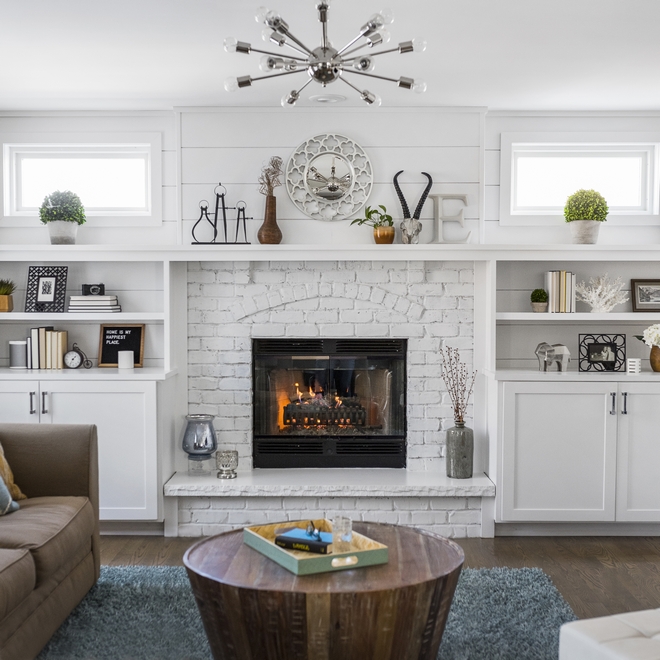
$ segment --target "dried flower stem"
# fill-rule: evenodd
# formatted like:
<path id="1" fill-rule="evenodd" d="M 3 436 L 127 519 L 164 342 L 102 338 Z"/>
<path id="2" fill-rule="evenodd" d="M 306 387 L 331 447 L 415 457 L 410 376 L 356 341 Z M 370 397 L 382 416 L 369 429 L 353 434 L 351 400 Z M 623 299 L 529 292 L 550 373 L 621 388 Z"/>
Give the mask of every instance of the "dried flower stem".
<path id="1" fill-rule="evenodd" d="M 464 418 L 466 413 L 469 400 L 472 393 L 476 376 L 476 371 L 474 371 L 470 380 L 466 365 L 461 361 L 458 349 L 447 347 L 440 349 L 442 368 L 442 377 L 444 381 L 453 406 L 454 414 L 454 419 L 456 423 L 464 423 Z"/>
<path id="2" fill-rule="evenodd" d="M 260 184 L 259 192 L 267 196 L 272 196 L 274 192 L 274 188 L 282 185 L 281 179 L 283 162 L 281 157 L 275 156 L 270 159 L 269 164 L 262 168 L 262 172 L 258 180 Z"/>

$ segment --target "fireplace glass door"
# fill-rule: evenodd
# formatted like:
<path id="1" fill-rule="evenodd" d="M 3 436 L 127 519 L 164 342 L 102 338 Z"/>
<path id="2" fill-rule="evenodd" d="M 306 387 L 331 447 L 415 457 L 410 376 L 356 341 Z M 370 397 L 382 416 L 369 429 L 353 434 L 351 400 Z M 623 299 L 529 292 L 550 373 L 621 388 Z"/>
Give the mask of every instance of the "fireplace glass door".
<path id="1" fill-rule="evenodd" d="M 406 402 L 405 397 L 405 340 L 326 340 L 255 340 L 253 357 L 254 393 L 254 467 L 405 467 Z M 316 348 L 318 352 L 310 353 L 308 348 Z"/>

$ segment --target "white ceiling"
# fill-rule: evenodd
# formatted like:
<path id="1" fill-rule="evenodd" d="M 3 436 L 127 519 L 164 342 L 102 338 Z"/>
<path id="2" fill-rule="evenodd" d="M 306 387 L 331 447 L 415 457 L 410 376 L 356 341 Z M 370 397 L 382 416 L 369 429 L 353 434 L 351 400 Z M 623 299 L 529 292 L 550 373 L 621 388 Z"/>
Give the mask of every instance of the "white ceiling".
<path id="1" fill-rule="evenodd" d="M 383 98 L 383 106 L 485 106 L 491 109 L 557 110 L 660 110 L 660 0 L 383 0 L 396 14 L 391 28 L 393 44 L 418 35 L 430 43 L 426 53 L 379 57 L 376 73 L 394 77 L 406 75 L 427 80 L 428 93 L 417 95 L 380 80 L 363 84 Z M 261 27 L 253 19 L 260 0 L 0 0 L 0 110 L 166 109 L 174 106 L 277 105 L 283 93 L 306 80 L 305 74 L 255 84 L 253 88 L 230 94 L 224 91 L 223 82 L 228 75 L 259 75 L 259 55 L 225 54 L 222 44 L 225 36 L 235 36 L 260 48 L 271 49 L 261 39 Z M 330 38 L 336 48 L 348 41 L 368 16 L 382 7 L 381 0 L 332 0 L 329 27 Z M 314 0 L 273 0 L 271 7 L 281 12 L 294 34 L 313 48 L 321 42 Z M 349 95 L 346 105 L 363 105 L 345 84 L 336 82 L 327 91 Z M 303 105 L 313 105 L 305 97 L 323 90 L 314 82 L 307 88 Z M 358 87 L 363 79 L 352 76 Z"/>

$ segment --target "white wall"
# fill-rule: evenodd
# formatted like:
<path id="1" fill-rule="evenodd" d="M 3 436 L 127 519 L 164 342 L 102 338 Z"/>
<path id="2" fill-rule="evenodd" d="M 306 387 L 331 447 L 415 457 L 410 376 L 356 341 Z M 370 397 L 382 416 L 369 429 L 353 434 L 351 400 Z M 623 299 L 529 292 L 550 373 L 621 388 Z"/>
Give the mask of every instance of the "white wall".
<path id="1" fill-rule="evenodd" d="M 558 217 L 556 225 L 540 227 L 508 226 L 499 226 L 500 210 L 500 150 L 502 133 L 527 132 L 660 132 L 660 113 L 556 113 L 492 112 L 485 116 L 485 150 L 484 155 L 485 173 L 484 243 L 525 244 L 559 244 L 571 242 L 569 229 L 562 217 Z M 619 245 L 653 243 L 660 243 L 660 224 L 653 226 L 615 227 L 606 223 L 601 227 L 598 243 L 603 244 Z"/>
<path id="2" fill-rule="evenodd" d="M 4 113 L 0 115 L 0 134 L 32 134 L 82 133 L 136 133 L 159 132 L 162 139 L 162 206 L 163 222 L 159 227 L 93 227 L 93 221 L 89 221 L 78 230 L 77 244 L 136 245 L 171 244 L 177 242 L 178 211 L 177 196 L 177 150 L 174 113 L 170 112 L 146 113 L 59 113 L 55 114 L 41 113 Z M 49 244 L 49 235 L 46 226 L 28 228 L 6 227 L 0 229 L 0 244 Z M 107 185 L 114 185 L 111 180 Z"/>
<path id="3" fill-rule="evenodd" d="M 404 169 L 399 181 L 409 206 L 414 209 L 426 183 L 421 171 L 429 172 L 434 182 L 432 193 L 459 193 L 468 195 L 468 206 L 465 211 L 466 227 L 473 231 L 472 242 L 479 241 L 479 225 L 482 122 L 483 113 L 480 109 L 440 108 L 395 109 L 391 108 L 295 109 L 292 113 L 280 109 L 234 108 L 230 109 L 193 109 L 181 111 L 181 159 L 183 243 L 191 243 L 191 228 L 200 215 L 199 202 L 205 198 L 213 208 L 213 190 L 218 181 L 227 187 L 227 202 L 231 205 L 242 199 L 247 203 L 248 216 L 254 216 L 248 227 L 248 240 L 256 244 L 256 233 L 263 220 L 264 198 L 258 191 L 257 181 L 262 167 L 272 155 L 280 155 L 286 163 L 297 146 L 317 134 L 331 132 L 342 134 L 354 140 L 367 152 L 374 169 L 374 186 L 368 205 L 384 204 L 398 223 L 402 214 L 392 183 L 393 175 Z M 350 227 L 350 220 L 324 222 L 307 218 L 291 203 L 284 187 L 276 189 L 278 222 L 283 232 L 283 243 L 312 244 L 373 243 L 372 233 L 369 227 Z M 420 243 L 428 242 L 431 237 L 432 202 L 428 199 L 422 213 L 423 228 Z M 455 222 L 450 230 L 464 233 Z"/>

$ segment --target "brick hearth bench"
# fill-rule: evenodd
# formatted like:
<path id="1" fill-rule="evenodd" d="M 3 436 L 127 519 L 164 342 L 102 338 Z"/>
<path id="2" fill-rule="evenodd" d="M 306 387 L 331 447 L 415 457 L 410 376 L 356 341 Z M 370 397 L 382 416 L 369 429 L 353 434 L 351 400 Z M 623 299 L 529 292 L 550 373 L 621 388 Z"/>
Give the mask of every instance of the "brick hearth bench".
<path id="1" fill-rule="evenodd" d="M 164 492 L 166 505 L 165 534 L 169 536 L 209 536 L 248 525 L 322 517 L 340 510 L 353 519 L 415 526 L 448 537 L 493 537 L 493 516 L 495 485 L 484 475 L 463 480 L 449 479 L 443 473 L 426 471 L 420 472 L 395 469 L 260 469 L 240 472 L 234 480 L 221 480 L 214 477 L 194 477 L 178 471 L 165 485 Z"/>

